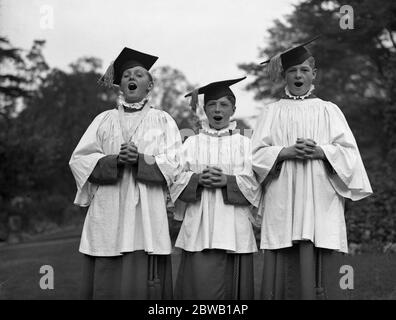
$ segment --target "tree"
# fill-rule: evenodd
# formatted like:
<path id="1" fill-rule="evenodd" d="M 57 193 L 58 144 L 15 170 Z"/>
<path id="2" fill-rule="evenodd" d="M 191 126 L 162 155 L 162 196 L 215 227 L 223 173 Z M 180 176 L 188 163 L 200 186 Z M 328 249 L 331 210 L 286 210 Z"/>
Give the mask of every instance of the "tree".
<path id="1" fill-rule="evenodd" d="M 24 138 L 18 135 L 17 118 L 20 112 L 26 104 L 26 101 L 31 97 L 34 90 L 40 85 L 42 79 L 41 75 L 49 69 L 42 56 L 42 48 L 45 41 L 35 41 L 32 48 L 29 52 L 13 47 L 11 43 L 5 37 L 0 37 L 0 63 L 2 72 L 0 75 L 0 173 L 0 224 L 6 225 L 12 210 L 13 203 L 19 203 L 14 200 L 21 186 L 25 186 L 26 180 L 20 169 L 23 167 L 22 162 L 26 159 L 23 151 L 24 143 Z"/>
<path id="2" fill-rule="evenodd" d="M 30 50 L 27 52 L 25 60 L 25 69 L 26 79 L 29 85 L 29 91 L 32 92 L 38 90 L 45 80 L 50 70 L 49 66 L 45 60 L 43 53 L 43 51 L 45 44 L 45 40 L 34 40 L 33 44 Z"/>
<path id="3" fill-rule="evenodd" d="M 28 95 L 27 80 L 21 75 L 25 69 L 25 63 L 21 54 L 21 50 L 12 46 L 8 39 L 0 36 L 0 65 L 2 71 L 0 75 L 0 113 L 2 124 L 2 128 L 8 127 L 10 119 L 14 114 L 17 103 L 17 99 Z"/>
<path id="4" fill-rule="evenodd" d="M 1 179 L 0 191 L 3 198 L 1 212 L 5 221 L 10 214 L 16 214 L 23 217 L 24 225 L 36 226 L 37 219 L 51 221 L 62 222 L 64 213 L 72 203 L 75 191 L 74 180 L 68 167 L 68 162 L 71 154 L 85 130 L 96 115 L 114 105 L 116 96 L 114 90 L 98 87 L 97 82 L 99 76 L 100 60 L 91 57 L 79 59 L 71 65 L 71 72 L 66 72 L 56 69 L 49 69 L 41 52 L 43 42 L 35 41 L 24 62 L 26 83 L 29 87 L 29 94 L 24 98 L 23 105 L 18 112 L 14 112 L 8 132 L 8 137 L 2 141 L 0 153 L 1 167 L 0 173 Z"/>
<path id="5" fill-rule="evenodd" d="M 174 118 L 180 129 L 189 128 L 195 128 L 196 124 L 196 118 L 189 106 L 188 100 L 183 96 L 194 88 L 188 81 L 184 74 L 180 71 L 169 66 L 155 68 L 152 73 L 155 81 L 155 85 L 152 94 L 151 93 L 152 100 L 155 106 L 169 113 Z"/>
<path id="6" fill-rule="evenodd" d="M 88 126 L 97 115 L 103 111 L 113 107 L 116 96 L 113 90 L 97 86 L 97 81 L 100 76 L 99 69 L 102 63 L 96 58 L 88 57 L 79 59 L 70 65 L 71 69 L 70 73 L 55 69 L 50 72 L 28 105 L 18 118 L 20 136 L 28 137 L 29 144 L 35 146 L 34 153 L 30 162 L 27 166 L 32 185 L 44 192 L 62 192 L 71 198 L 74 191 L 74 183 L 68 165 L 68 161 L 73 150 Z"/>

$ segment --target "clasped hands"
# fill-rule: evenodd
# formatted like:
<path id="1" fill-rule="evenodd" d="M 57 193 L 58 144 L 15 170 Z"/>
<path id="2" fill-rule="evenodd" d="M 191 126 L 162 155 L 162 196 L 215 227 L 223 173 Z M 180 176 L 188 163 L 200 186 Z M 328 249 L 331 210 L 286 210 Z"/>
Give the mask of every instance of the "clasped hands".
<path id="1" fill-rule="evenodd" d="M 220 188 L 226 186 L 227 182 L 227 175 L 223 174 L 221 169 L 217 167 L 213 166 L 209 166 L 203 170 L 199 175 L 198 185 L 205 187 L 203 188 Z"/>
<path id="2" fill-rule="evenodd" d="M 280 153 L 280 160 L 297 159 L 304 160 L 311 159 L 318 159 L 322 160 L 325 159 L 325 155 L 321 147 L 317 145 L 315 141 L 311 139 L 298 138 L 295 144 L 289 147 L 283 148 Z"/>
<path id="3" fill-rule="evenodd" d="M 119 154 L 117 158 L 117 164 L 122 165 L 136 165 L 138 161 L 138 151 L 137 146 L 132 142 L 128 142 L 130 143 L 125 143 L 121 144 L 121 148 Z"/>

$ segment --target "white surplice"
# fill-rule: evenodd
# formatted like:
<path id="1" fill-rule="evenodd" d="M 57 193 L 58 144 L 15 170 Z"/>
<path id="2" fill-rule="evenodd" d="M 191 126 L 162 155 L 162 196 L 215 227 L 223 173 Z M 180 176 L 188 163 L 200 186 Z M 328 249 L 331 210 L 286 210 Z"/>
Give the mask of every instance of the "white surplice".
<path id="1" fill-rule="evenodd" d="M 114 185 L 99 185 L 88 182 L 89 177 L 99 160 L 106 155 L 119 154 L 121 144 L 124 142 L 120 122 L 120 112 L 116 109 L 103 112 L 98 115 L 87 129 L 73 153 L 69 163 L 77 184 L 77 194 L 74 203 L 80 206 L 89 206 L 83 229 L 80 246 L 80 252 L 95 256 L 115 256 L 127 252 L 142 250 L 154 254 L 171 254 L 171 248 L 166 207 L 166 189 L 159 185 L 147 185 L 136 180 L 132 173 L 131 168 L 125 167 L 121 178 Z M 169 186 L 179 171 L 180 167 L 179 153 L 181 146 L 180 134 L 176 124 L 172 117 L 164 111 L 150 108 L 132 135 L 132 141 L 137 145 L 139 154 L 153 155 L 158 166 Z M 125 132 L 135 127 L 143 111 L 129 113 L 125 113 Z"/>
<path id="2" fill-rule="evenodd" d="M 329 162 L 337 174 L 331 174 L 326 168 L 322 160 L 288 160 L 283 162 L 279 176 L 269 180 L 260 203 L 259 211 L 262 215 L 261 249 L 277 249 L 291 246 L 294 240 L 310 240 L 318 247 L 332 249 L 343 252 L 348 252 L 346 228 L 344 213 L 344 198 L 349 198 L 355 201 L 370 195 L 372 191 L 355 139 L 342 112 L 335 104 L 316 98 L 302 100 L 283 99 L 265 106 L 259 118 L 252 138 L 253 158 L 253 168 L 260 182 L 264 181 L 274 164 L 281 149 L 295 144 L 298 138 L 311 138 L 322 148 Z"/>
<path id="3" fill-rule="evenodd" d="M 182 160 L 183 170 L 177 177 L 175 182 L 170 189 L 172 200 L 176 202 L 175 219 L 183 221 L 175 246 L 193 252 L 208 249 L 222 249 L 235 253 L 248 253 L 258 251 L 252 227 L 254 220 L 250 207 L 237 205 L 225 204 L 221 189 L 210 189 L 204 188 L 201 195 L 201 199 L 194 203 L 185 203 L 177 199 L 188 183 L 193 173 L 199 174 L 208 166 L 216 166 L 222 169 L 223 173 L 229 175 L 235 175 L 237 184 L 242 193 L 252 206 L 258 206 L 261 195 L 261 188 L 254 175 L 251 163 L 251 143 L 250 139 L 238 133 L 230 135 L 227 130 L 235 128 L 235 122 L 231 123 L 228 128 L 218 131 L 209 128 L 205 121 L 201 132 L 197 135 L 189 137 L 183 144 Z"/>

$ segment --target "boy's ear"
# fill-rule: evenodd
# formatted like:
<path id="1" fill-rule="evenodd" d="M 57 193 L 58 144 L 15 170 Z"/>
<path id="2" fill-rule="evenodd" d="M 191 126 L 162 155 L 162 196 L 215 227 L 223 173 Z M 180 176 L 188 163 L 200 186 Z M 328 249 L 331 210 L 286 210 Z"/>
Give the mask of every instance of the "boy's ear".
<path id="1" fill-rule="evenodd" d="M 148 90 L 151 91 L 153 89 L 154 85 L 153 81 L 152 83 L 151 81 L 148 86 Z"/>
<path id="2" fill-rule="evenodd" d="M 313 80 L 317 79 L 316 78 L 317 73 L 317 69 L 315 67 L 312 71 L 313 76 Z"/>

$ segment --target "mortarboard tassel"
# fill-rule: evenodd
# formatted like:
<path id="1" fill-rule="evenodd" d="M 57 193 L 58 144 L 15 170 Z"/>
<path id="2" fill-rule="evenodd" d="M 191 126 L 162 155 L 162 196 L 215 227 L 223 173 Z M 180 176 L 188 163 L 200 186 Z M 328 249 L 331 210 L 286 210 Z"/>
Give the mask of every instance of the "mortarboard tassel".
<path id="1" fill-rule="evenodd" d="M 201 122 L 199 117 L 197 113 L 197 108 L 199 104 L 199 97 L 198 99 L 199 92 L 199 88 L 197 88 L 190 93 L 191 97 L 190 104 L 189 104 L 193 112 L 193 114 L 189 121 L 192 127 L 193 131 L 197 134 L 198 134 L 201 127 Z"/>
<path id="2" fill-rule="evenodd" d="M 282 65 L 281 57 L 281 53 L 280 53 L 276 55 L 269 60 L 267 66 L 266 71 L 271 81 L 276 82 L 281 79 L 281 74 L 283 70 Z"/>
<path id="3" fill-rule="evenodd" d="M 199 100 L 198 99 L 198 90 L 200 89 L 196 89 L 192 91 L 191 94 L 190 106 L 191 106 L 193 112 L 196 113 L 197 108 Z"/>
<path id="4" fill-rule="evenodd" d="M 102 75 L 98 81 L 98 84 L 103 85 L 107 87 L 112 87 L 115 85 L 113 84 L 114 78 L 114 62 L 115 61 L 111 62 L 105 73 Z"/>

